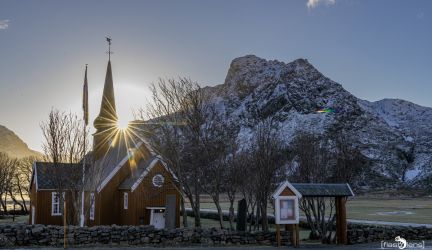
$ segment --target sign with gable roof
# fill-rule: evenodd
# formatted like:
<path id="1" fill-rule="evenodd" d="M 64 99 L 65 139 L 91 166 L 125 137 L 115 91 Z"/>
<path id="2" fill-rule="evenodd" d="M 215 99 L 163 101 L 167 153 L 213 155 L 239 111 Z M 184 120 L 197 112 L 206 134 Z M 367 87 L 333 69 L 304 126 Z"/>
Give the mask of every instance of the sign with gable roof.
<path id="1" fill-rule="evenodd" d="M 293 186 L 287 181 L 281 183 L 272 196 L 274 200 L 275 204 L 275 220 L 276 224 L 299 224 L 299 200 L 302 196 L 300 192 Z"/>

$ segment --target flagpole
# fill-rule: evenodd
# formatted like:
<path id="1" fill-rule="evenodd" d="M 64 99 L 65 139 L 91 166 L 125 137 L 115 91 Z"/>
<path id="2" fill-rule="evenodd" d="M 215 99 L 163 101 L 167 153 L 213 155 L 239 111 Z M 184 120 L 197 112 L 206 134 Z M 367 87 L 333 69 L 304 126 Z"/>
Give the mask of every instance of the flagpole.
<path id="1" fill-rule="evenodd" d="M 88 66 L 86 63 L 85 75 L 83 92 L 83 110 L 84 114 L 83 118 L 84 118 L 83 144 L 83 156 L 82 177 L 82 184 L 81 201 L 81 205 L 80 226 L 83 227 L 85 223 L 85 217 L 84 213 L 85 205 L 84 206 L 85 200 L 85 177 L 86 155 L 86 129 L 88 121 L 88 98 L 87 67 Z"/>
<path id="2" fill-rule="evenodd" d="M 86 124 L 84 121 L 84 155 L 82 171 L 82 184 L 81 203 L 81 219 L 80 226 L 83 227 L 84 225 L 85 215 L 84 217 L 84 212 L 85 192 L 85 173 L 86 155 Z"/>
<path id="3" fill-rule="evenodd" d="M 66 201 L 63 197 L 63 216 L 64 232 L 64 242 L 63 246 L 65 250 L 67 246 L 67 217 L 66 219 L 67 213 L 66 215 L 67 211 L 67 206 Z M 60 197 L 59 200 L 61 200 Z"/>

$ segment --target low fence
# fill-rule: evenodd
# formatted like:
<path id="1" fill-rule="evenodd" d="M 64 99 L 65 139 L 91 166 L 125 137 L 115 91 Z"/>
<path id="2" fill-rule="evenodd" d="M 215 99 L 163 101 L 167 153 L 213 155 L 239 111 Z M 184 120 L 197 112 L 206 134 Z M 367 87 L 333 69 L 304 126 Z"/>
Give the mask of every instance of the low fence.
<path id="1" fill-rule="evenodd" d="M 114 225 L 110 226 L 81 227 L 69 226 L 66 232 L 67 246 L 104 245 L 102 244 L 131 246 L 135 245 L 146 246 L 186 246 L 197 245 L 212 246 L 235 245 L 276 245 L 276 238 L 274 232 L 239 232 L 219 229 L 217 228 L 203 229 L 197 228 L 188 228 L 168 230 L 160 230 L 156 229 L 152 226 L 119 226 Z M 0 224 L 0 247 L 25 246 L 63 246 L 64 240 L 64 228 L 60 226 L 30 225 L 22 224 Z M 348 223 L 348 244 L 355 244 L 384 241 L 393 242 L 397 236 L 408 241 L 413 241 L 432 240 L 432 227 L 419 227 L 392 225 L 373 225 Z M 281 231 L 281 235 L 282 245 L 291 245 L 291 237 L 290 232 Z M 210 211 L 203 211 L 200 215 L 204 218 L 214 218 L 214 213 Z"/>
<path id="2" fill-rule="evenodd" d="M 197 245 L 212 246 L 235 245 L 276 245 L 275 232 L 238 232 L 214 228 L 208 229 L 198 229 L 188 228 L 184 229 L 162 230 L 155 229 L 153 226 L 112 226 L 79 227 L 69 226 L 66 232 L 67 246 L 104 245 L 102 244 L 131 246 L 135 245 L 146 246 L 186 246 Z M 0 247 L 25 246 L 63 246 L 64 238 L 64 229 L 60 226 L 28 225 L 24 224 L 14 224 L 8 225 L 0 225 Z M 355 244 L 384 241 L 393 242 L 397 236 L 412 241 L 432 240 L 432 228 L 423 227 L 379 226 L 354 224 L 350 224 L 348 228 L 348 240 L 349 244 Z M 289 232 L 281 231 L 281 235 L 282 245 L 291 245 L 291 237 Z"/>
<path id="3" fill-rule="evenodd" d="M 130 246 L 134 245 L 147 246 L 180 246 L 185 245 L 189 246 L 194 245 L 216 246 L 229 245 L 276 245 L 275 232 L 238 232 L 218 229 L 214 228 L 210 229 L 188 229 L 158 230 L 151 226 L 112 226 L 79 227 L 69 226 L 66 232 L 67 246 L 101 245 L 105 244 Z M 64 229 L 60 226 L 28 225 L 21 224 L 15 224 L 11 225 L 0 225 L 0 247 L 23 246 L 63 246 L 64 238 Z M 282 245 L 291 245 L 289 232 L 282 232 Z"/>

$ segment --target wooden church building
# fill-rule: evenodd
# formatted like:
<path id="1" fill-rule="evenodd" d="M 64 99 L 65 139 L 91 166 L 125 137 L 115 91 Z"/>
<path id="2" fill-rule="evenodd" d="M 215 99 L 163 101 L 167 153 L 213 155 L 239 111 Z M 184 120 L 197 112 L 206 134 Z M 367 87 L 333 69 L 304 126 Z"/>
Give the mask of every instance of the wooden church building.
<path id="1" fill-rule="evenodd" d="M 111 61 L 108 62 L 99 116 L 95 119 L 94 124 L 96 131 L 93 135 L 93 149 L 80 164 L 55 164 L 47 162 L 35 162 L 33 168 L 30 187 L 30 204 L 31 208 L 29 224 L 55 224 L 59 225 L 63 223 L 63 200 L 66 201 L 66 214 L 81 213 L 81 225 L 93 226 L 98 225 L 153 225 L 157 228 L 175 228 L 180 226 L 180 193 L 175 176 L 160 156 L 155 153 L 144 138 L 140 136 L 130 128 L 122 129 L 117 125 L 118 119 L 115 103 Z M 77 210 L 72 204 L 72 199 L 78 195 L 82 198 L 85 207 Z M 80 191 L 83 184 L 85 188 L 84 196 Z"/>

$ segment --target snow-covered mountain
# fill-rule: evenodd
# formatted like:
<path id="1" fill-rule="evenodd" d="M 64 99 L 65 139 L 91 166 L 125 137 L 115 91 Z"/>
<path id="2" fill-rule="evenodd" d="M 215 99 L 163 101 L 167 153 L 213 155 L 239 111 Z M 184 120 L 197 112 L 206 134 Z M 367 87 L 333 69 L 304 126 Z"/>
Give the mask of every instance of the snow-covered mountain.
<path id="1" fill-rule="evenodd" d="M 411 148 L 410 150 L 413 155 L 413 157 L 410 169 L 406 174 L 407 180 L 420 181 L 431 177 L 432 169 L 432 108 L 421 106 L 404 100 L 396 99 L 383 99 L 383 100 L 372 102 L 363 101 L 362 103 L 363 107 L 385 121 L 390 126 L 396 130 L 398 134 L 411 144 Z"/>
<path id="2" fill-rule="evenodd" d="M 347 91 L 339 84 L 324 76 L 305 59 L 298 59 L 290 63 L 286 63 L 275 60 L 268 61 L 252 55 L 233 59 L 224 84 L 205 88 L 218 108 L 236 122 L 240 127 L 238 138 L 239 142 L 247 143 L 260 120 L 272 117 L 278 121 L 280 136 L 288 145 L 299 132 L 325 134 L 331 131 L 349 135 L 358 149 L 373 162 L 371 167 L 373 174 L 390 181 L 391 184 L 404 182 L 409 184 L 422 183 L 426 177 L 432 175 L 432 108 L 422 107 L 406 101 L 387 99 L 376 102 L 370 102 L 357 98 Z M 328 107 L 337 111 L 333 113 L 317 113 L 318 109 Z"/>

